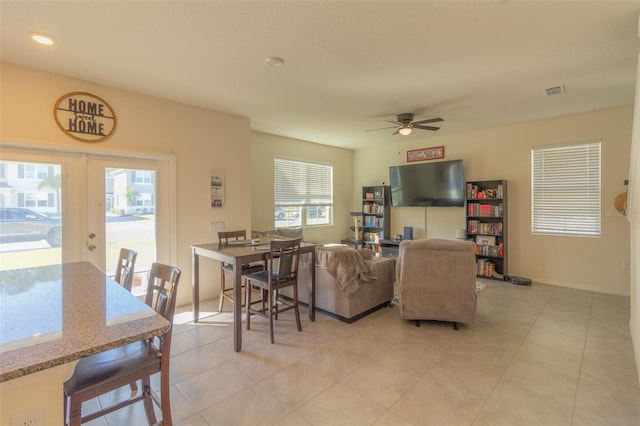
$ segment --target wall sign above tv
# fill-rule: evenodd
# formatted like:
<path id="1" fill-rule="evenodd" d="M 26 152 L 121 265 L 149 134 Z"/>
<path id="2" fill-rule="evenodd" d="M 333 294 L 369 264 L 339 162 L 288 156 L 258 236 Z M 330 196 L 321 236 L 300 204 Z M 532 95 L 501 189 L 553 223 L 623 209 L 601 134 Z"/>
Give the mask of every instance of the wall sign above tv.
<path id="1" fill-rule="evenodd" d="M 435 147 L 427 148 L 412 150 L 407 151 L 407 162 L 411 162 L 444 158 L 444 146 Z"/>

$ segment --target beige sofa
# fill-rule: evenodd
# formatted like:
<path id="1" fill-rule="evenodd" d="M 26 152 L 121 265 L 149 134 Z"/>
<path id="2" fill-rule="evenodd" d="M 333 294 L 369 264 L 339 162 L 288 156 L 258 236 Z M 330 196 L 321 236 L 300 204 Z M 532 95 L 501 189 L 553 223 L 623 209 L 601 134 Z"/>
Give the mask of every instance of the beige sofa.
<path id="1" fill-rule="evenodd" d="M 380 258 L 374 257 L 370 249 L 357 250 L 344 245 L 327 245 L 316 247 L 316 308 L 342 321 L 351 323 L 389 304 L 394 295 L 394 260 L 389 258 Z M 310 256 L 303 256 L 301 260 L 299 280 L 299 298 L 301 302 L 307 301 L 311 279 L 309 266 Z M 285 291 L 284 295 L 292 295 Z"/>
<path id="2" fill-rule="evenodd" d="M 401 242 L 396 270 L 399 300 L 399 311 L 402 318 L 408 320 L 437 320 L 473 324 L 475 320 L 477 295 L 475 281 L 475 243 L 468 241 L 445 240 L 439 239 L 429 239 L 427 240 L 409 240 Z"/>
<path id="3" fill-rule="evenodd" d="M 304 242 L 303 227 L 289 227 L 287 228 L 279 228 L 271 230 L 265 231 L 252 230 L 251 234 L 251 238 L 277 237 L 288 238 L 303 238 Z"/>

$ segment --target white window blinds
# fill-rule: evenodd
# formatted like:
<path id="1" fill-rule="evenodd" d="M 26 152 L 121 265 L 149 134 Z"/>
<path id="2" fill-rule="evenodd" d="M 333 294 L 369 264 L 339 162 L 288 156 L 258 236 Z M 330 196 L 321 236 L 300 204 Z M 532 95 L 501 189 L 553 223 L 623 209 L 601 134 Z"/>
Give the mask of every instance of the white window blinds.
<path id="1" fill-rule="evenodd" d="M 275 158 L 274 175 L 275 201 L 275 206 L 332 206 L 333 200 L 333 189 L 332 180 L 333 167 L 330 165 Z"/>
<path id="2" fill-rule="evenodd" d="M 593 142 L 558 146 L 535 147 L 532 151 L 532 234 L 540 234 L 579 236 L 599 236 L 601 231 L 601 142 Z"/>

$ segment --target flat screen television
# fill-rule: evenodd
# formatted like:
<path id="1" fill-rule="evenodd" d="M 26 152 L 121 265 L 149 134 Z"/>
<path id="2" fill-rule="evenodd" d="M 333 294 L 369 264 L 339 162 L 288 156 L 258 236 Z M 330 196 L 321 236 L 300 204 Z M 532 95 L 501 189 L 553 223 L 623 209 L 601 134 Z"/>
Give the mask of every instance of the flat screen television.
<path id="1" fill-rule="evenodd" d="M 411 206 L 434 207 L 464 207 L 464 177 L 462 160 L 453 160 L 409 165 L 389 166 L 391 198 L 391 206 L 396 207 Z"/>

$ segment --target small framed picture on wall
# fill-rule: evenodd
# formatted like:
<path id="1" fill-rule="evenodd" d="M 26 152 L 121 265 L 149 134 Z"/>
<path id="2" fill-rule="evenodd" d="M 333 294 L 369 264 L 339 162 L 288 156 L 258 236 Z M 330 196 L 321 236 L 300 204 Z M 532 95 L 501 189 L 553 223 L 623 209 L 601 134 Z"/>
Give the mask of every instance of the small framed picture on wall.
<path id="1" fill-rule="evenodd" d="M 224 207 L 224 176 L 211 176 L 211 207 L 213 208 Z"/>

